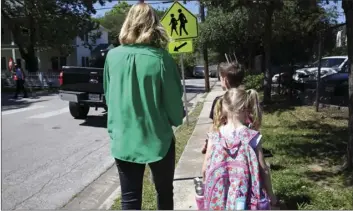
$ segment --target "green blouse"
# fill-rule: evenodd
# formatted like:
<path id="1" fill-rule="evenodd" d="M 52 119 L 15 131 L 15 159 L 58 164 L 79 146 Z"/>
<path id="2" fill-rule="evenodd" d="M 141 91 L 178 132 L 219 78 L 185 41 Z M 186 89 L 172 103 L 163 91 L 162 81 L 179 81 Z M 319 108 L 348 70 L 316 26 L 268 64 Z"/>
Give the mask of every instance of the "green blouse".
<path id="1" fill-rule="evenodd" d="M 123 45 L 110 50 L 107 55 L 104 68 L 104 89 L 106 101 L 108 108 L 108 121 L 107 125 L 109 134 L 111 139 L 111 152 L 114 157 L 121 160 L 137 163 L 149 163 L 161 160 L 166 154 L 174 137 L 172 127 L 181 125 L 183 117 L 183 106 L 182 97 L 183 91 L 177 66 L 174 60 L 168 52 L 163 49 L 156 48 L 146 45 L 137 44 L 133 45 Z"/>

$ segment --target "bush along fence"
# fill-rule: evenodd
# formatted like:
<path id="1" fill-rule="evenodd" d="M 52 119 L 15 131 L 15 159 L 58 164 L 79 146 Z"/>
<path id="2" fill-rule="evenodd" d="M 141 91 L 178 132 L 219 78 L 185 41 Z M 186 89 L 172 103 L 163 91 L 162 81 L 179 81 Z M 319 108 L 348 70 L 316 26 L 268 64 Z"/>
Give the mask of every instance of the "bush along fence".
<path id="1" fill-rule="evenodd" d="M 53 72 L 25 72 L 26 79 L 25 86 L 31 88 L 44 88 L 42 89 L 49 88 L 57 88 L 60 86 L 59 79 L 59 74 L 61 73 Z M 10 72 L 2 72 L 1 75 L 2 87 L 5 87 L 12 88 L 16 86 L 16 82 L 13 78 L 13 74 Z"/>

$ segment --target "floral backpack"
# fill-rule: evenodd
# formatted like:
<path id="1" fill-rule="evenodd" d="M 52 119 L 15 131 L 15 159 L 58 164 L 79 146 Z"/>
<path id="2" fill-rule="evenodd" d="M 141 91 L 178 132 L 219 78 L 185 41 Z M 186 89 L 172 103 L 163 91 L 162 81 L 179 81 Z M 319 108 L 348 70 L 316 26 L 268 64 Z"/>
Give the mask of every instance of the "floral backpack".
<path id="1" fill-rule="evenodd" d="M 250 146 L 249 142 L 260 133 L 259 132 L 245 127 L 236 133 L 235 131 L 231 137 L 223 137 L 220 132 L 214 133 L 209 133 L 209 139 L 212 140 L 213 144 L 206 171 L 206 176 L 204 186 L 205 208 L 207 210 L 244 210 L 249 209 L 254 210 L 269 209 L 269 201 L 266 194 L 260 186 L 259 163 L 254 149 Z M 227 141 L 228 139 L 230 144 L 228 146 Z"/>

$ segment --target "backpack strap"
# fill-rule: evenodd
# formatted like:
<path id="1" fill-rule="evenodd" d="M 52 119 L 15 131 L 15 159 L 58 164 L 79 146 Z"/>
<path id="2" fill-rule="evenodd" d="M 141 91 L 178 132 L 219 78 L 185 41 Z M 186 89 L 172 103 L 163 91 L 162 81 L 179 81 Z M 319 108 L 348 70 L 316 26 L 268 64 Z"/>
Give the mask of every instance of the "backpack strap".
<path id="1" fill-rule="evenodd" d="M 243 129 L 239 132 L 241 133 L 239 137 L 241 137 L 241 141 L 244 143 L 249 144 L 250 141 L 259 134 L 260 134 L 259 132 L 246 127 L 246 128 Z"/>

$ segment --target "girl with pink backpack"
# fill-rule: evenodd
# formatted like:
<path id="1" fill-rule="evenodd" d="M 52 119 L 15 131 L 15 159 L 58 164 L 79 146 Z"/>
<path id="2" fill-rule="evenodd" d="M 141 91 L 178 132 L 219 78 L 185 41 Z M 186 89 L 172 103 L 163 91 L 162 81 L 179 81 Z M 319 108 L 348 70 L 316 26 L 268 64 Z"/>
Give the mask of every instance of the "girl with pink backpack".
<path id="1" fill-rule="evenodd" d="M 262 135 L 257 131 L 261 124 L 262 116 L 262 112 L 259 103 L 258 93 L 254 90 L 246 90 L 242 88 L 234 88 L 227 91 L 221 101 L 222 113 L 220 117 L 220 125 L 207 135 L 209 141 L 205 158 L 202 170 L 203 174 L 203 199 L 200 205 L 200 198 L 197 198 L 199 209 L 212 210 L 268 210 L 278 203 L 272 189 L 271 178 L 269 169 L 265 162 L 261 144 L 261 139 Z M 255 126 L 255 130 L 251 129 L 251 125 Z"/>

